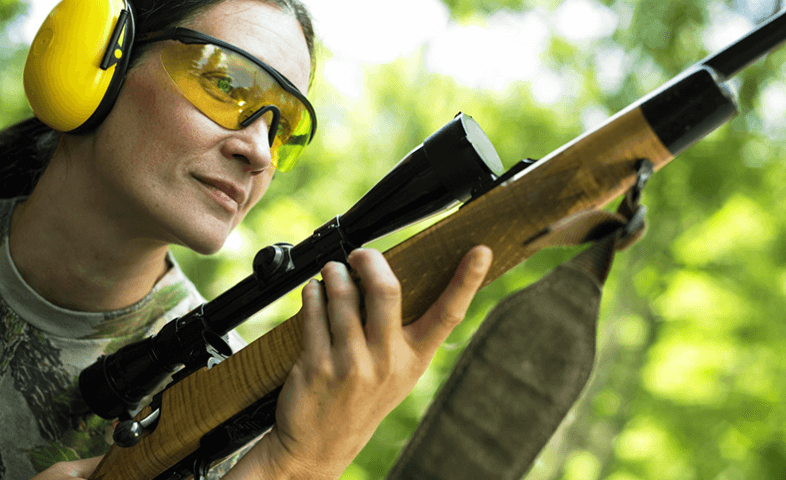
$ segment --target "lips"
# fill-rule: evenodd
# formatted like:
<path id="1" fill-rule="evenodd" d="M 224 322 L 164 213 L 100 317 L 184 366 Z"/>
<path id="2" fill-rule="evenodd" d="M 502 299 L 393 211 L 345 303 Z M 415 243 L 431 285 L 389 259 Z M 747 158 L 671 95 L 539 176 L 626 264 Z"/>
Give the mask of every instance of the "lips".
<path id="1" fill-rule="evenodd" d="M 198 181 L 209 188 L 215 196 L 216 192 L 222 193 L 236 204 L 236 209 L 239 209 L 245 203 L 247 196 L 246 191 L 240 188 L 231 182 L 215 178 L 196 176 L 195 177 Z M 218 199 L 221 200 L 220 196 Z"/>

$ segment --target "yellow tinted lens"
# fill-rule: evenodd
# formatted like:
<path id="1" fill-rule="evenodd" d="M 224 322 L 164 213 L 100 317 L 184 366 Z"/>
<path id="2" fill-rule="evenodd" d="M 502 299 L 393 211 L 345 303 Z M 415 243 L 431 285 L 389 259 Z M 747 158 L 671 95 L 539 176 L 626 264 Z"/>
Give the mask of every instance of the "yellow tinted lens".
<path id="1" fill-rule="evenodd" d="M 310 141 L 312 121 L 309 111 L 299 99 L 282 88 L 280 84 L 261 67 L 246 57 L 230 50 L 208 44 L 186 44 L 178 43 L 167 46 L 162 52 L 161 60 L 165 70 L 187 99 L 204 114 L 223 127 L 235 130 L 242 129 L 241 122 L 265 106 L 274 105 L 281 111 L 280 125 L 271 149 L 274 167 L 282 171 L 292 169 L 304 146 Z M 266 114 L 262 117 L 270 124 L 270 116 Z"/>
<path id="2" fill-rule="evenodd" d="M 306 108 L 302 108 L 301 116 L 301 120 L 295 129 L 289 131 L 285 141 L 278 149 L 278 162 L 277 169 L 283 172 L 289 171 L 293 168 L 303 151 L 310 141 L 311 137 L 312 127 L 311 117 Z"/>

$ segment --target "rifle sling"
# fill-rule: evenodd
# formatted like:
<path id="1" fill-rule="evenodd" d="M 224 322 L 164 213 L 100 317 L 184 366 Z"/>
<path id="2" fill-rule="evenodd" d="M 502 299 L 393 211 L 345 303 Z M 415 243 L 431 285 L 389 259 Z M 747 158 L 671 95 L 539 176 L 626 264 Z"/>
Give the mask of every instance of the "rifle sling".
<path id="1" fill-rule="evenodd" d="M 640 170 L 640 182 L 629 191 L 616 213 L 595 210 L 579 213 L 554 225 L 536 241 L 544 246 L 557 245 L 565 246 L 593 242 L 591 246 L 532 285 L 507 297 L 491 311 L 471 340 L 448 379 L 388 475 L 387 480 L 430 480 L 521 479 L 578 397 L 590 376 L 595 358 L 597 317 L 603 285 L 609 273 L 616 250 L 624 249 L 642 234 L 644 208 L 637 203 L 647 173 L 645 168 Z"/>

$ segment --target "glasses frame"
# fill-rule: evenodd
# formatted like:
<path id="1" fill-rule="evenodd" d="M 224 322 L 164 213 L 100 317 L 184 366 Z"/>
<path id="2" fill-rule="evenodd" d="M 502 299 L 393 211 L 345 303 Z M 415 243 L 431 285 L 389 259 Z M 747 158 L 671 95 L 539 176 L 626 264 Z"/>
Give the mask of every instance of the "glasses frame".
<path id="1" fill-rule="evenodd" d="M 310 144 L 315 135 L 317 126 L 317 119 L 315 110 L 304 94 L 288 79 L 274 68 L 243 49 L 203 33 L 183 27 L 176 27 L 150 33 L 137 40 L 135 44 L 142 44 L 168 40 L 175 40 L 185 44 L 212 44 L 231 51 L 244 57 L 267 72 L 284 90 L 294 96 L 303 103 L 311 117 L 311 133 L 306 145 Z M 251 118 L 258 118 L 257 111 Z"/>

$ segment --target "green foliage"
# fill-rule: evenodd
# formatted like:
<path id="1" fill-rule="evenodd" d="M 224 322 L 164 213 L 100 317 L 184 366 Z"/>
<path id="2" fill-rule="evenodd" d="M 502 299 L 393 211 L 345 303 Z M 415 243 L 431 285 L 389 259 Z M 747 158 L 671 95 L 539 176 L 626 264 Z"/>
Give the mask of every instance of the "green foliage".
<path id="1" fill-rule="evenodd" d="M 606 287 L 599 331 L 599 350 L 594 377 L 585 393 L 526 478 L 596 480 L 783 478 L 786 471 L 786 391 L 781 387 L 786 372 L 784 312 L 786 308 L 786 222 L 781 213 L 786 205 L 786 170 L 780 160 L 786 156 L 784 115 L 765 115 L 771 98 L 782 92 L 786 48 L 738 76 L 741 115 L 680 156 L 650 181 L 643 198 L 650 211 L 648 232 L 642 240 L 618 257 Z M 320 132 L 297 169 L 277 177 L 264 199 L 251 213 L 221 253 L 207 259 L 177 248 L 178 260 L 206 295 L 212 298 L 250 273 L 250 263 L 256 250 L 277 241 L 299 242 L 323 223 L 346 210 L 408 152 L 460 110 L 469 113 L 485 128 L 507 166 L 524 157 L 540 158 L 583 132 L 582 114 L 591 107 L 612 115 L 709 53 L 701 41 L 714 9 L 724 7 L 724 2 L 641 0 L 604 0 L 604 4 L 621 19 L 610 37 L 579 43 L 553 34 L 541 62 L 560 76 L 578 79 L 562 100 L 550 105 L 537 100 L 529 81 L 512 84 L 502 92 L 468 88 L 451 78 L 427 72 L 423 52 L 363 71 L 364 87 L 359 97 L 349 97 L 323 79 L 312 96 L 320 117 Z M 382 424 L 343 479 L 382 479 L 463 348 L 487 312 L 507 293 L 529 284 L 576 250 L 543 251 L 485 289 L 476 299 L 465 322 L 458 327 L 414 391 Z M 562 2 L 443 0 L 459 23 L 479 23 L 498 10 L 523 11 L 537 7 L 552 13 Z M 0 76 L 0 124 L 7 124 L 25 113 L 19 80 L 22 59 L 4 52 Z M 296 291 L 240 328 L 250 340 L 293 314 L 300 307 Z M 604 82 L 599 62 L 617 49 L 625 53 L 619 85 Z M 383 250 L 411 233 L 412 229 L 374 244 Z M 5 14 L 17 2 L 0 1 L 0 22 Z"/>
<path id="2" fill-rule="evenodd" d="M 467 19 L 479 15 L 485 15 L 493 13 L 501 9 L 505 9 L 518 10 L 523 8 L 525 3 L 523 0 L 494 0 L 490 1 L 476 0 L 442 0 L 450 9 L 452 16 L 457 19 Z"/>
<path id="3" fill-rule="evenodd" d="M 0 0 L 0 23 L 4 23 L 14 18 L 20 14 L 24 11 L 25 4 L 17 0 Z"/>
<path id="4" fill-rule="evenodd" d="M 10 41 L 7 34 L 6 28 L 14 19 L 27 10 L 27 6 L 24 2 L 17 0 L 0 0 L 0 41 L 3 46 L 0 50 L 0 100 L 0 129 L 30 114 L 30 110 L 25 100 L 21 80 L 27 46 L 16 44 Z"/>

